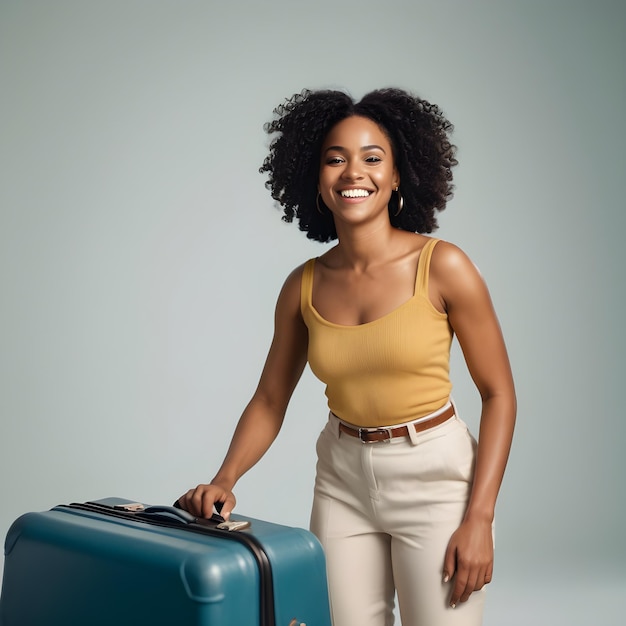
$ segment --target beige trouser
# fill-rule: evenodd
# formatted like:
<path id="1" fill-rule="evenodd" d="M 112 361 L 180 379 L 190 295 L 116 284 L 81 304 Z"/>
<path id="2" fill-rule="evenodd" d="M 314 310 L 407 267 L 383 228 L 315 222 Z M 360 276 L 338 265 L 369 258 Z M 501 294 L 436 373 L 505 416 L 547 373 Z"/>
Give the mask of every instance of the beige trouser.
<path id="1" fill-rule="evenodd" d="M 443 561 L 448 541 L 462 520 L 470 490 L 475 458 L 476 442 L 463 422 L 456 417 L 423 432 L 381 443 L 367 444 L 338 430 L 339 421 L 332 413 L 317 442 L 318 460 L 311 528 L 325 548 L 333 622 L 333 626 L 390 626 L 393 622 L 394 595 L 397 590 L 402 626 L 479 626 L 482 622 L 484 591 L 474 592 L 468 601 L 453 609 L 448 606 L 453 581 L 443 584 Z"/>

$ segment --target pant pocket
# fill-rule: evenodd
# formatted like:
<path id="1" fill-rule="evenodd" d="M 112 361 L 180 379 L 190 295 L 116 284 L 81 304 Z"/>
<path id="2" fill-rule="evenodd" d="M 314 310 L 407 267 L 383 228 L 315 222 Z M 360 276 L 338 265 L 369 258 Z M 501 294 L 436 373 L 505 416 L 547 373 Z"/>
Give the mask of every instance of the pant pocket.
<path id="1" fill-rule="evenodd" d="M 473 480 L 475 465 L 477 445 L 476 440 L 462 421 L 458 420 L 455 429 L 449 433 L 445 440 L 445 453 L 446 464 L 450 478 L 463 481 L 471 484 Z"/>

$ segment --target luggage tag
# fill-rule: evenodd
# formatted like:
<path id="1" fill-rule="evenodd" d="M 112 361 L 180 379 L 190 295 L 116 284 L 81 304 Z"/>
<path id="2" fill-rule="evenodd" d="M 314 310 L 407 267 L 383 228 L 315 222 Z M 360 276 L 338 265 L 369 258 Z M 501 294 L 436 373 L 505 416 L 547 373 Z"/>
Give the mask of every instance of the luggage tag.
<path id="1" fill-rule="evenodd" d="M 130 512 L 137 512 L 144 511 L 146 507 L 144 504 L 136 502 L 129 502 L 131 503 L 117 504 L 112 507 L 114 510 L 118 510 Z"/>
<path id="2" fill-rule="evenodd" d="M 250 521 L 238 520 L 226 520 L 216 526 L 216 528 L 223 530 L 230 531 L 238 531 L 243 530 L 250 527 L 251 525 Z"/>
<path id="3" fill-rule="evenodd" d="M 223 504 L 220 502 L 216 502 L 214 506 L 217 513 L 213 518 L 219 518 L 223 521 L 216 526 L 217 529 L 229 531 L 238 531 L 243 530 L 250 527 L 251 525 L 250 521 L 236 520 L 225 520 L 221 516 L 221 512 Z"/>

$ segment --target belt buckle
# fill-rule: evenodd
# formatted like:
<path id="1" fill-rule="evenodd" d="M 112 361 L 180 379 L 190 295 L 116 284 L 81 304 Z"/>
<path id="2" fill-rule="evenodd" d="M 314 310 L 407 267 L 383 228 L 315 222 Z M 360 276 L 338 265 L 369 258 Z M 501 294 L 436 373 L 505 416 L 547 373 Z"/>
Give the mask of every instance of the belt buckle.
<path id="1" fill-rule="evenodd" d="M 389 443 L 392 437 L 391 428 L 383 428 L 370 429 L 366 428 L 358 428 L 358 437 L 362 444 L 384 443 Z M 364 439 L 364 435 L 372 434 L 373 433 L 382 433 L 386 434 L 386 438 L 378 440 L 370 440 Z"/>

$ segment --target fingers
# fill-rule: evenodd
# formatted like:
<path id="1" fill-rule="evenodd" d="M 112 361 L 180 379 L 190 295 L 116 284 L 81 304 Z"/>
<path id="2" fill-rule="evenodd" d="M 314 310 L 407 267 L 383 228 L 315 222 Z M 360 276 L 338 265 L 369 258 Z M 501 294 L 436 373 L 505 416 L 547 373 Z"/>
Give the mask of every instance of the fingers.
<path id="1" fill-rule="evenodd" d="M 491 582 L 493 575 L 493 562 L 490 562 L 487 567 L 486 570 L 485 575 L 484 584 L 488 584 Z"/>
<path id="2" fill-rule="evenodd" d="M 493 570 L 493 548 L 490 524 L 474 523 L 467 522 L 462 524 L 452 536 L 448 544 L 443 563 L 443 583 L 452 582 L 449 603 L 452 608 L 456 607 L 460 602 L 466 602 L 474 591 L 482 589 L 484 585 L 491 582 Z"/>
<path id="3" fill-rule="evenodd" d="M 180 497 L 178 501 L 181 507 L 196 517 L 209 518 L 213 515 L 215 503 L 222 503 L 221 516 L 228 519 L 232 510 L 235 506 L 236 500 L 232 492 L 216 485 L 210 484 L 201 484 Z"/>
<path id="4" fill-rule="evenodd" d="M 443 582 L 446 583 L 454 577 L 456 569 L 456 548 L 452 542 L 450 542 L 447 548 L 444 559 L 443 576 Z"/>
<path id="5" fill-rule="evenodd" d="M 450 598 L 450 605 L 453 609 L 459 604 L 468 600 L 472 592 L 481 590 L 484 585 L 492 581 L 493 563 L 488 563 L 487 565 L 477 564 L 468 565 L 460 561 L 457 565 L 457 570 L 455 575 L 453 589 Z"/>
<path id="6" fill-rule="evenodd" d="M 220 513 L 227 521 L 230 517 L 232 510 L 236 506 L 236 501 L 235 496 L 230 492 L 226 499 L 222 503 L 223 505 Z"/>

